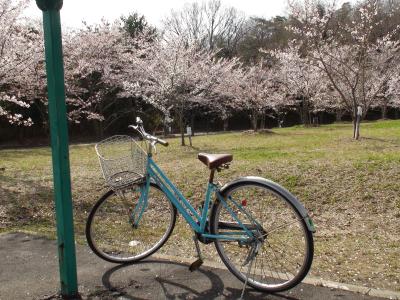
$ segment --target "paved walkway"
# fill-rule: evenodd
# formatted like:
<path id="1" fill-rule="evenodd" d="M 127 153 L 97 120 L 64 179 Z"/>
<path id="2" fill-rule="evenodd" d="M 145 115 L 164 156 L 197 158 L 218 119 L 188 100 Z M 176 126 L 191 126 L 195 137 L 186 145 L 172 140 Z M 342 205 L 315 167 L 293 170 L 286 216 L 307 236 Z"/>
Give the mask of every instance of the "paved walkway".
<path id="1" fill-rule="evenodd" d="M 87 247 L 77 245 L 77 254 L 79 289 L 83 299 L 117 299 L 121 300 L 130 299 L 240 299 L 242 284 L 235 277 L 225 270 L 203 267 L 198 271 L 191 273 L 188 269 L 187 265 L 173 262 L 159 261 L 150 259 L 135 265 L 125 266 L 110 264 L 96 257 Z M 21 233 L 0 235 L 0 300 L 19 299 L 57 299 L 57 291 L 59 287 L 58 267 L 55 241 Z M 302 284 L 289 291 L 278 295 L 267 295 L 256 292 L 250 288 L 246 289 L 245 299 L 261 299 L 282 300 L 307 299 L 311 300 L 348 299 L 356 299 L 375 300 L 379 298 L 338 290 L 310 285 Z"/>

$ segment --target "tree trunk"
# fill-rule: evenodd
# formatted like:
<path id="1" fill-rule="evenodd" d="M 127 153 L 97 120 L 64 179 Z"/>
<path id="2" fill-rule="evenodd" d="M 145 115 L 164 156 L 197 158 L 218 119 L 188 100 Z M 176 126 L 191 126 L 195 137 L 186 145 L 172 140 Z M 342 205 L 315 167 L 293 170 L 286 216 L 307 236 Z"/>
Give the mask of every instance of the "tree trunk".
<path id="1" fill-rule="evenodd" d="M 41 131 L 46 138 L 46 139 L 50 140 L 50 131 L 49 122 L 45 121 L 42 123 L 41 130 Z"/>
<path id="2" fill-rule="evenodd" d="M 94 123 L 94 127 L 96 136 L 98 139 L 102 139 L 104 135 L 104 131 L 103 124 L 101 121 L 95 120 Z"/>
<path id="3" fill-rule="evenodd" d="M 336 122 L 341 122 L 342 120 L 343 115 L 343 111 L 339 110 L 337 110 L 336 113 Z"/>
<path id="4" fill-rule="evenodd" d="M 303 124 L 307 127 L 311 126 L 310 125 L 310 118 L 309 105 L 308 100 L 304 100 L 302 101 L 301 112 L 301 117 Z"/>
<path id="5" fill-rule="evenodd" d="M 266 116 L 264 112 L 261 117 L 261 121 L 260 126 L 261 129 L 265 129 L 266 127 Z"/>
<path id="6" fill-rule="evenodd" d="M 314 127 L 318 127 L 319 125 L 319 119 L 318 115 L 312 115 L 312 126 Z"/>
<path id="7" fill-rule="evenodd" d="M 194 127 L 195 123 L 195 116 L 196 115 L 192 114 L 191 119 L 191 123 L 190 127 L 191 125 L 192 136 L 194 136 L 194 131 L 195 125 Z"/>
<path id="8" fill-rule="evenodd" d="M 386 119 L 387 117 L 387 105 L 386 101 L 382 104 L 381 109 L 381 110 L 382 116 L 381 114 L 382 119 Z"/>
<path id="9" fill-rule="evenodd" d="M 357 115 L 354 117 L 353 124 L 353 137 L 355 140 L 359 140 L 360 136 L 360 126 L 361 116 Z"/>
<path id="10" fill-rule="evenodd" d="M 253 130 L 256 131 L 257 131 L 258 127 L 257 128 L 258 123 L 257 125 L 258 121 L 258 113 L 254 111 L 253 112 L 253 113 L 251 117 L 252 125 Z"/>
<path id="11" fill-rule="evenodd" d="M 183 116 L 184 115 L 180 114 L 179 119 L 179 123 L 181 138 L 181 146 L 185 146 L 185 138 L 184 136 L 185 132 L 185 128 L 184 123 Z"/>
<path id="12" fill-rule="evenodd" d="M 223 120 L 223 131 L 227 131 L 228 130 L 229 122 L 228 118 L 227 118 Z"/>
<path id="13" fill-rule="evenodd" d="M 164 121 L 163 126 L 164 138 L 168 136 L 168 126 Z"/>

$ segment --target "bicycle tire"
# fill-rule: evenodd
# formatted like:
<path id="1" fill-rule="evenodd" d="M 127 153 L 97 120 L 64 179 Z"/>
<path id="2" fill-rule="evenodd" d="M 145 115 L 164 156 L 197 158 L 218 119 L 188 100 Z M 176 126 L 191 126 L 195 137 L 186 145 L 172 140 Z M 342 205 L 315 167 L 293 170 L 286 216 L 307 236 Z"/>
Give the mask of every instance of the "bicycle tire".
<path id="1" fill-rule="evenodd" d="M 151 255 L 163 246 L 170 236 L 175 226 L 177 211 L 158 185 L 151 183 L 149 188 L 148 199 L 148 204 L 136 229 L 132 224 L 131 215 L 135 204 L 139 198 L 141 185 L 135 184 L 128 190 L 132 191 L 132 197 L 129 199 L 122 197 L 111 190 L 104 194 L 97 202 L 92 209 L 88 217 L 85 231 L 88 244 L 95 254 L 104 260 L 115 263 L 130 263 L 137 262 Z M 130 201 L 134 198 L 135 202 Z M 121 219 L 126 216 L 125 220 Z"/>
<path id="2" fill-rule="evenodd" d="M 287 290 L 295 286 L 302 281 L 307 274 L 312 264 L 314 249 L 313 237 L 299 211 L 288 198 L 271 186 L 260 183 L 254 180 L 248 180 L 233 184 L 224 189 L 222 196 L 226 199 L 234 196 L 236 200 L 263 228 L 268 235 L 260 248 L 259 252 L 252 263 L 256 264 L 253 273 L 249 271 L 249 264 L 242 266 L 248 255 L 249 247 L 245 247 L 237 242 L 229 241 L 215 240 L 215 246 L 221 259 L 226 266 L 238 279 L 259 291 L 268 292 L 279 292 Z M 232 217 L 219 199 L 214 202 L 210 217 L 211 229 L 212 234 L 218 234 L 221 222 L 237 222 Z M 255 224 L 254 222 L 231 203 L 230 208 L 236 211 L 241 222 Z M 283 219 L 285 215 L 290 218 L 285 227 L 279 226 L 273 230 L 272 226 Z M 297 268 L 288 269 L 288 265 L 294 261 Z M 258 207 L 262 204 L 267 204 L 266 208 Z M 293 235 L 297 230 L 298 236 Z"/>

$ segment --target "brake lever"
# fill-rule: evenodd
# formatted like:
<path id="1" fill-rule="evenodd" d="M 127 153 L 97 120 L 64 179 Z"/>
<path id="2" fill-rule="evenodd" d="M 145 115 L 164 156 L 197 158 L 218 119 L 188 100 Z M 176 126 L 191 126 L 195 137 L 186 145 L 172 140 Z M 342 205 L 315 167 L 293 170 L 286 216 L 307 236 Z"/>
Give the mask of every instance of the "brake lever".
<path id="1" fill-rule="evenodd" d="M 128 126 L 128 128 L 132 128 L 133 129 L 138 133 L 142 140 L 143 138 L 144 140 L 144 135 L 140 128 L 138 127 L 140 126 L 135 125 L 132 125 Z"/>

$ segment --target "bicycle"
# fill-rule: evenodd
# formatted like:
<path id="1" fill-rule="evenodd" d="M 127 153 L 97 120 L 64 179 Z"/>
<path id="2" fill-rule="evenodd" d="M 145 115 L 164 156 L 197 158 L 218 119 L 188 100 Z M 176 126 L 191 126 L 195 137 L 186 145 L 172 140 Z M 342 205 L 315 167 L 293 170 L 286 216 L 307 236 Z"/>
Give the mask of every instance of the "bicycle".
<path id="1" fill-rule="evenodd" d="M 107 261 L 117 263 L 134 263 L 146 258 L 162 247 L 172 234 L 178 211 L 194 231 L 194 238 L 198 259 L 190 267 L 191 271 L 197 269 L 203 262 L 198 241 L 206 244 L 214 243 L 221 260 L 234 275 L 246 285 L 265 292 L 279 292 L 292 288 L 303 280 L 311 266 L 314 252 L 313 239 L 314 225 L 305 208 L 291 193 L 279 185 L 267 179 L 252 176 L 240 178 L 224 185 L 214 182 L 215 173 L 228 168 L 233 159 L 232 154 L 210 154 L 200 153 L 197 158 L 211 170 L 202 207 L 196 210 L 153 160 L 152 154 L 157 144 L 168 146 L 168 142 L 146 133 L 141 120 L 137 118 L 137 126 L 128 126 L 137 131 L 147 143 L 147 150 L 143 149 L 135 140 L 128 136 L 116 136 L 99 143 L 96 147 L 105 180 L 111 189 L 101 197 L 90 212 L 86 226 L 86 234 L 89 246 L 95 254 Z M 120 153 L 131 153 L 127 156 L 121 156 Z M 110 158 L 113 153 L 119 154 Z"/>

